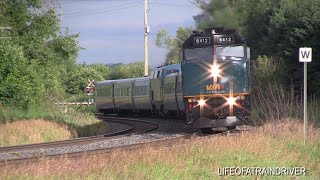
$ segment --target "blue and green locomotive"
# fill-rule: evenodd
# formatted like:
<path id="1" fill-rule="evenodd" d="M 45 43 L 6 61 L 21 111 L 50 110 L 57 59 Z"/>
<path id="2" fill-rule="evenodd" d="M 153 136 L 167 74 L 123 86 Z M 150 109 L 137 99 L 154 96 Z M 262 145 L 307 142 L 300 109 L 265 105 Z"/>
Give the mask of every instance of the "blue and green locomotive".
<path id="1" fill-rule="evenodd" d="M 117 113 L 121 114 L 136 113 L 150 113 L 163 116 L 176 115 L 185 118 L 187 123 L 192 123 L 194 127 L 207 130 L 212 128 L 225 127 L 230 128 L 244 124 L 250 113 L 250 50 L 247 46 L 244 38 L 234 31 L 224 31 L 223 28 L 213 28 L 203 32 L 198 32 L 194 31 L 182 45 L 182 61 L 178 64 L 173 64 L 157 68 L 147 77 L 116 80 L 110 80 L 98 82 L 95 84 L 96 106 L 99 111 L 106 113 Z"/>
<path id="2" fill-rule="evenodd" d="M 234 31 L 224 31 L 223 28 L 217 28 L 215 29 L 209 29 L 205 32 L 194 32 L 183 44 L 182 78 L 183 86 L 184 103 L 186 104 L 186 118 L 187 122 L 193 122 L 195 126 L 201 128 L 224 127 L 233 127 L 242 124 L 246 121 L 250 112 L 250 75 L 250 49 L 247 47 L 245 39 Z"/>

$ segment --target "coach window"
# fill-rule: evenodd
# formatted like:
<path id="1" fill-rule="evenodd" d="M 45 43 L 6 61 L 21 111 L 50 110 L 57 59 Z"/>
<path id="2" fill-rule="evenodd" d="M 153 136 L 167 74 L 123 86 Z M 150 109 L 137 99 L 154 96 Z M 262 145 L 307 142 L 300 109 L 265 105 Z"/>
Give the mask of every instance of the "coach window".
<path id="1" fill-rule="evenodd" d="M 106 96 L 110 97 L 111 95 L 111 88 L 108 88 L 106 92 Z"/>
<path id="2" fill-rule="evenodd" d="M 125 90 L 126 89 L 122 88 L 122 96 L 125 96 Z"/>
<path id="3" fill-rule="evenodd" d="M 119 88 L 115 88 L 115 96 L 119 96 Z"/>
<path id="4" fill-rule="evenodd" d="M 147 91 L 146 86 L 143 86 L 143 93 L 141 94 L 146 95 L 147 93 L 146 94 Z"/>
<path id="5" fill-rule="evenodd" d="M 126 88 L 125 95 L 125 96 L 129 96 L 129 88 Z"/>

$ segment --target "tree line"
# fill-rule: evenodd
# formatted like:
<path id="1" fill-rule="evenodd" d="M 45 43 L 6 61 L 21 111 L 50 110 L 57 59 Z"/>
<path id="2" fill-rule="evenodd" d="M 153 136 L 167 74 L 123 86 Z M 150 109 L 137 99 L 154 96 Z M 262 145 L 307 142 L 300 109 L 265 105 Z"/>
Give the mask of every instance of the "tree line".
<path id="1" fill-rule="evenodd" d="M 313 61 L 308 64 L 308 92 L 311 94 L 320 95 L 320 35 L 320 0 L 303 0 L 299 1 L 285 0 L 212 0 L 196 0 L 196 4 L 202 9 L 203 12 L 193 17 L 194 18 L 197 30 L 204 30 L 211 27 L 223 27 L 229 29 L 235 29 L 246 37 L 248 45 L 251 49 L 252 69 L 258 71 L 254 71 L 253 82 L 260 81 L 279 81 L 286 86 L 293 85 L 296 93 L 300 94 L 303 83 L 302 75 L 303 64 L 298 62 L 299 47 L 313 47 L 313 53 L 312 55 Z M 182 27 L 177 30 L 175 37 L 170 37 L 168 33 L 164 30 L 159 31 L 157 35 L 157 45 L 167 47 L 169 50 L 166 61 L 169 62 L 173 61 L 180 62 L 179 51 L 181 44 L 188 36 L 192 32 L 190 27 Z M 263 75 L 262 71 L 268 74 L 268 78 Z M 262 78 L 254 78 L 258 76 Z"/>
<path id="2" fill-rule="evenodd" d="M 62 99 L 73 94 L 81 94 L 86 86 L 88 79 L 93 79 L 96 81 L 108 79 L 116 79 L 141 76 L 143 75 L 143 63 L 134 63 L 127 65 L 120 64 L 114 65 L 95 65 L 77 64 L 76 59 L 81 48 L 77 40 L 79 34 L 72 34 L 67 31 L 62 31 L 60 19 L 55 12 L 54 7 L 42 0 L 5 0 L 0 2 L 0 27 L 11 27 L 10 33 L 6 32 L 0 31 L 0 37 L 5 36 L 10 36 L 10 39 L 0 39 L 0 104 L 28 110 L 31 106 L 39 106 L 42 102 Z"/>
<path id="3" fill-rule="evenodd" d="M 69 95 L 82 93 L 88 79 L 101 80 L 126 78 L 143 76 L 143 63 L 134 63 L 127 65 L 120 64 L 116 65 L 95 65 L 77 64 L 76 59 L 81 48 L 77 40 L 79 34 L 73 34 L 61 30 L 61 23 L 55 11 L 41 0 L 6 0 L 0 2 L 0 27 L 11 27 L 10 33 L 0 32 L 0 37 L 9 35 L 12 39 L 0 39 L 0 103 L 26 109 L 31 106 L 40 104 L 45 100 L 49 100 L 63 98 Z M 197 30 L 203 30 L 210 27 L 217 27 L 234 28 L 247 38 L 248 44 L 251 48 L 252 66 L 254 70 L 253 82 L 260 81 L 264 84 L 273 80 L 281 81 L 285 85 L 293 85 L 297 93 L 301 92 L 302 80 L 302 64 L 298 62 L 298 47 L 308 46 L 313 48 L 313 60 L 308 67 L 308 73 L 309 93 L 320 95 L 320 56 L 319 52 L 320 46 L 320 11 L 319 0 L 305 0 L 301 1 L 281 0 L 213 0 L 209 1 L 197 0 L 197 5 L 202 9 L 202 13 L 194 17 Z M 175 37 L 171 37 L 164 29 L 158 33 L 156 45 L 168 47 L 169 51 L 166 62 L 180 62 L 180 48 L 183 42 L 190 34 L 193 28 L 189 27 L 182 27 L 178 29 Z"/>

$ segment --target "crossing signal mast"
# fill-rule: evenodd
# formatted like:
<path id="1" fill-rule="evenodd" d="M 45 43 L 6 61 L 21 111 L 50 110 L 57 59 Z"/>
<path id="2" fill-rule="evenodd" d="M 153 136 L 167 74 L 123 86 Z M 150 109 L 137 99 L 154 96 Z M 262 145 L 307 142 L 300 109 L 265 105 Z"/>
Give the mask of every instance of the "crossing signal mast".
<path id="1" fill-rule="evenodd" d="M 88 96 L 89 100 L 88 98 L 88 103 L 89 105 L 93 103 L 92 99 L 91 98 L 92 94 L 93 96 L 94 88 L 94 80 L 92 80 L 88 79 L 88 84 L 86 88 L 84 89 L 85 93 L 86 91 Z"/>

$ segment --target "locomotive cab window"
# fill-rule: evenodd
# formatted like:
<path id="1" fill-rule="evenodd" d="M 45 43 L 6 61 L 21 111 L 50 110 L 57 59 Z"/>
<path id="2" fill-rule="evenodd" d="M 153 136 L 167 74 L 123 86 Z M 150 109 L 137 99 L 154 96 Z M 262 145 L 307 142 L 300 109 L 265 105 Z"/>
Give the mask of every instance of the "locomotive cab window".
<path id="1" fill-rule="evenodd" d="M 195 48 L 185 49 L 184 51 L 185 59 L 186 61 L 197 60 L 212 60 L 213 56 L 213 51 L 212 47 L 206 47 L 204 48 Z"/>
<path id="2" fill-rule="evenodd" d="M 245 56 L 244 51 L 245 51 L 244 46 L 240 45 L 236 45 L 234 46 L 217 46 L 216 49 L 217 59 L 220 60 L 245 60 Z"/>

